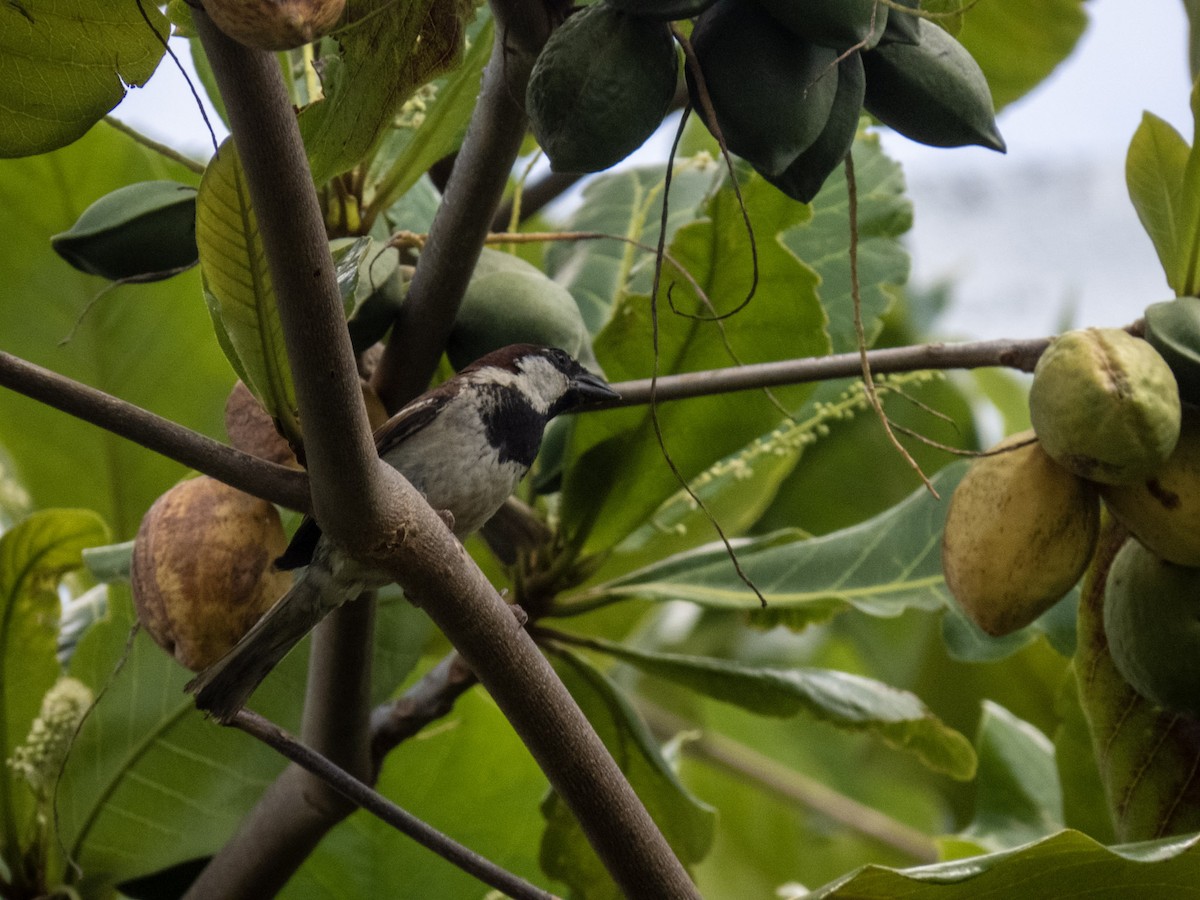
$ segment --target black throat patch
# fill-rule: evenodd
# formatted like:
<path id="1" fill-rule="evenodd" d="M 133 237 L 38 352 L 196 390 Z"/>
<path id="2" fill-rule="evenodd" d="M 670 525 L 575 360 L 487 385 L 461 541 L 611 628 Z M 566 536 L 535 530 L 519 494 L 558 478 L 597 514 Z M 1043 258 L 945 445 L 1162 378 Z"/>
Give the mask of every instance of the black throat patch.
<path id="1" fill-rule="evenodd" d="M 536 411 L 519 391 L 503 386 L 493 385 L 482 388 L 490 395 L 481 405 L 480 412 L 489 442 L 497 448 L 501 462 L 513 461 L 527 468 L 531 466 L 538 452 L 548 417 Z"/>

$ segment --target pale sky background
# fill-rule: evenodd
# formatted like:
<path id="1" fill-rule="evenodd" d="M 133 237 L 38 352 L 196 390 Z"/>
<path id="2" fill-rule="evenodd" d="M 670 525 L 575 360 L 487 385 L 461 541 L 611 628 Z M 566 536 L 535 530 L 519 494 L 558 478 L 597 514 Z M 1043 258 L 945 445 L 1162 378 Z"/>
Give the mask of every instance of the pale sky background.
<path id="1" fill-rule="evenodd" d="M 914 257 L 913 285 L 918 288 L 947 280 L 954 285 L 955 304 L 940 325 L 947 336 L 980 338 L 1047 334 L 1063 325 L 1121 325 L 1137 317 L 1145 306 L 1169 295 L 1153 248 L 1140 226 L 1126 194 L 1123 171 L 1124 151 L 1146 108 L 1170 122 L 1191 141 L 1191 116 L 1188 108 L 1187 23 L 1181 0 L 1088 0 L 1091 25 L 1073 56 L 1041 87 L 1003 112 L 998 122 L 1008 144 L 1007 156 L 976 148 L 934 150 L 885 132 L 885 147 L 905 165 L 916 218 L 908 241 Z M 133 91 L 116 114 L 162 140 L 206 158 L 208 141 L 199 115 L 179 73 L 167 61 L 145 89 Z"/>

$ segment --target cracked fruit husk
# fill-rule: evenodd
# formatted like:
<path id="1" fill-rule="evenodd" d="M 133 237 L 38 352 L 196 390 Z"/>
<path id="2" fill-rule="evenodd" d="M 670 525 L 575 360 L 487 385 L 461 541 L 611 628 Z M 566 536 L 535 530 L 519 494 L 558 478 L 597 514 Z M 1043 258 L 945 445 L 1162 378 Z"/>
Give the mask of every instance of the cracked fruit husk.
<path id="1" fill-rule="evenodd" d="M 1181 406 L 1177 385 L 1169 366 L 1150 344 L 1120 329 L 1091 328 L 1065 333 L 1054 340 L 1037 363 L 1029 399 L 1031 422 L 1046 452 L 1061 465 L 1086 478 L 1106 484 L 1130 484 L 1143 479 L 1164 463 L 1174 448 L 1180 432 Z"/>
<path id="2" fill-rule="evenodd" d="M 251 47 L 275 51 L 293 49 L 315 41 L 333 29 L 343 13 L 346 0 L 202 0 L 205 10 L 219 28 L 237 41 Z"/>
<path id="3" fill-rule="evenodd" d="M 697 19 L 691 38 L 719 128 L 729 149 L 751 163 L 759 172 L 770 177 L 780 176 L 821 135 L 829 118 L 838 86 L 837 51 L 805 40 L 787 30 L 755 3 L 744 0 L 720 0 Z M 689 68 L 687 78 L 692 104 L 714 134 L 713 124 L 707 120 L 698 84 Z"/>
<path id="4" fill-rule="evenodd" d="M 291 584 L 291 575 L 274 569 L 274 561 L 286 548 L 286 540 L 277 510 L 270 503 L 237 490 L 205 475 L 182 482 L 158 498 L 144 517 L 135 540 L 131 571 L 132 593 L 139 620 L 156 642 L 189 669 L 200 670 L 222 656 L 279 599 Z"/>
<path id="5" fill-rule="evenodd" d="M 955 490 L 947 514 L 942 544 L 942 565 L 947 586 L 966 614 L 986 633 L 1000 637 L 1028 625 L 1064 596 L 1078 581 L 1092 556 L 1098 532 L 1099 502 L 1094 486 L 1053 463 L 1028 431 L 1003 440 L 997 449 L 1012 448 L 1003 453 L 977 458 Z"/>
<path id="6" fill-rule="evenodd" d="M 612 166 L 640 147 L 661 123 L 676 90 L 679 58 L 667 23 L 625 13 L 600 2 L 572 14 L 547 40 L 531 72 L 526 93 L 526 107 L 534 134 L 550 161 L 554 172 L 596 172 Z"/>
<path id="7" fill-rule="evenodd" d="M 1124 679 L 1142 696 L 1168 711 L 1194 716 L 1200 715 L 1200 569 L 1177 565 L 1163 560 L 1132 538 L 1119 551 L 1108 573 L 1104 604 L 1104 626 L 1113 663 Z"/>
<path id="8" fill-rule="evenodd" d="M 1180 434 L 1174 450 L 1164 463 L 1143 479 L 1129 485 L 1100 485 L 1101 494 L 1113 515 L 1146 546 L 1162 558 L 1180 565 L 1200 566 L 1200 413 L 1190 409 L 1184 414 Z"/>

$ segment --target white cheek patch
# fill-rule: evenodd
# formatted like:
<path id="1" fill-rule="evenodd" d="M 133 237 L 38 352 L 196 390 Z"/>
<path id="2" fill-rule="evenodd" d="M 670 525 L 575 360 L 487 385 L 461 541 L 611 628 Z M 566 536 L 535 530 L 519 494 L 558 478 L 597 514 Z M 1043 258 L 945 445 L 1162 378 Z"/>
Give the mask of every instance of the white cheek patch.
<path id="1" fill-rule="evenodd" d="M 519 361 L 520 372 L 519 381 L 535 407 L 539 413 L 545 413 L 561 398 L 568 388 L 569 384 L 567 376 L 549 360 L 542 356 L 529 356 Z"/>

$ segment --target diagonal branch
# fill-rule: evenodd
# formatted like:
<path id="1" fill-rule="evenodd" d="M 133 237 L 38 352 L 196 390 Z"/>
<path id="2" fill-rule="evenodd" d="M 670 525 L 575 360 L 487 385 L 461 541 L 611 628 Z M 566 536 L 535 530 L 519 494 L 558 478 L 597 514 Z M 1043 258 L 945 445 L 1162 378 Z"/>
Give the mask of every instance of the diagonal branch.
<path id="1" fill-rule="evenodd" d="M 289 508 L 304 511 L 309 509 L 308 479 L 305 473 L 263 460 L 226 445 L 128 402 L 4 352 L 0 352 L 0 385 L 102 428 L 242 490 Z"/>
<path id="2" fill-rule="evenodd" d="M 409 813 L 299 741 L 282 729 L 255 713 L 242 709 L 231 724 L 261 741 L 331 786 L 356 805 L 366 810 L 423 846 L 514 900 L 554 900 L 554 896 L 498 866 Z"/>

